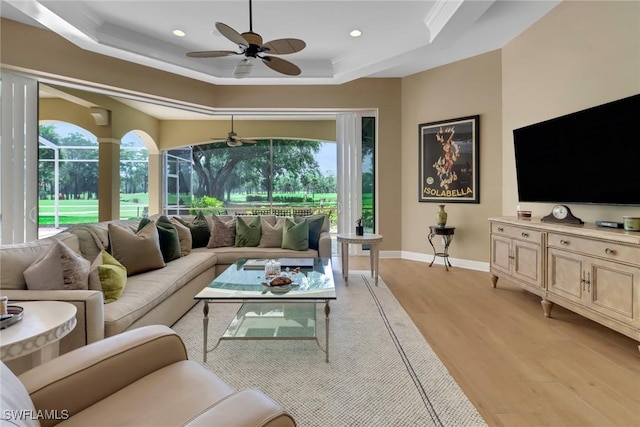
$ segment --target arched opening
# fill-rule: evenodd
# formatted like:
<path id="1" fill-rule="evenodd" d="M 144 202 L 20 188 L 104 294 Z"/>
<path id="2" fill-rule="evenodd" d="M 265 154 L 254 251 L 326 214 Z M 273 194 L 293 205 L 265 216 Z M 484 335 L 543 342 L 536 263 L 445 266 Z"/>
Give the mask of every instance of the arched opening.
<path id="1" fill-rule="evenodd" d="M 73 224 L 98 221 L 98 169 L 99 155 L 97 137 L 86 130 L 73 124 L 64 122 L 44 122 L 39 125 L 38 174 L 38 222 L 41 236 L 57 232 L 59 227 L 66 227 Z"/>

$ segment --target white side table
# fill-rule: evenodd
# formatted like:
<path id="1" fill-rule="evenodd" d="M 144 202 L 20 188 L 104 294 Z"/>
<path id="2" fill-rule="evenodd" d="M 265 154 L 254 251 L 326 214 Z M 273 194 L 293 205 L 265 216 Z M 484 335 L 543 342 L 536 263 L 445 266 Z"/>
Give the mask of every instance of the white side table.
<path id="1" fill-rule="evenodd" d="M 342 274 L 346 285 L 348 286 L 348 244 L 370 244 L 370 264 L 372 277 L 375 278 L 375 285 L 378 286 L 378 279 L 379 271 L 378 267 L 379 263 L 379 244 L 383 239 L 383 235 L 368 233 L 364 233 L 364 235 L 360 236 L 353 233 L 341 233 L 337 235 L 337 241 L 341 243 L 342 269 Z"/>
<path id="2" fill-rule="evenodd" d="M 0 331 L 0 360 L 9 361 L 32 353 L 33 367 L 59 356 L 59 340 L 71 332 L 76 327 L 76 307 L 71 303 L 56 301 L 13 302 L 9 301 L 10 305 L 16 305 L 24 308 L 22 320 Z"/>

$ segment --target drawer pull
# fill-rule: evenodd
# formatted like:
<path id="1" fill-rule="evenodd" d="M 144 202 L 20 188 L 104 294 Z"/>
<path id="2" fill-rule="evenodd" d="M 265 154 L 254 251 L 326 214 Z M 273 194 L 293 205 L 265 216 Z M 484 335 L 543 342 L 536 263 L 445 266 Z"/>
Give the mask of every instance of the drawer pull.
<path id="1" fill-rule="evenodd" d="M 605 251 L 606 254 L 609 255 L 613 255 L 615 254 L 615 250 L 614 250 L 610 248 L 606 248 Z"/>
<path id="2" fill-rule="evenodd" d="M 500 232 L 503 232 L 504 230 L 504 228 L 503 227 L 499 227 L 496 229 Z"/>
<path id="3" fill-rule="evenodd" d="M 569 241 L 562 239 L 561 238 L 560 243 L 561 245 L 566 246 L 569 244 Z"/>
<path id="4" fill-rule="evenodd" d="M 529 237 L 529 233 L 523 232 L 522 231 L 521 236 L 525 238 Z"/>

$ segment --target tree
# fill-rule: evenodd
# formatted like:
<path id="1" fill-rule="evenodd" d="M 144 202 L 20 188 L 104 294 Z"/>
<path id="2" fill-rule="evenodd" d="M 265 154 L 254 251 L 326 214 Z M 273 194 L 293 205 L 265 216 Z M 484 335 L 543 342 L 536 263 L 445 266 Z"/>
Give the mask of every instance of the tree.
<path id="1" fill-rule="evenodd" d="M 69 195 L 74 198 L 80 198 L 84 192 L 88 198 L 93 198 L 97 196 L 98 180 L 98 146 L 93 142 L 88 140 L 82 133 L 74 132 L 61 140 L 61 146 L 93 147 L 95 149 L 82 149 L 66 148 L 62 149 L 60 157 L 67 161 L 61 162 L 60 173 L 60 187 L 61 193 Z"/>
<path id="2" fill-rule="evenodd" d="M 297 181 L 306 173 L 313 172 L 319 173 L 319 166 L 314 156 L 319 152 L 320 142 L 316 141 L 286 140 L 277 140 L 272 143 L 268 140 L 261 140 L 255 145 L 244 145 L 240 147 L 229 147 L 218 143 L 194 146 L 193 151 L 194 170 L 197 176 L 196 196 L 213 196 L 220 200 L 229 200 L 230 194 L 248 184 L 257 185 L 259 189 L 265 191 L 271 200 L 274 183 L 280 178 L 286 176 Z M 269 161 L 272 156 L 273 164 Z"/>
<path id="3" fill-rule="evenodd" d="M 146 148 L 142 147 L 137 147 L 136 141 L 123 141 L 121 146 L 120 157 L 121 192 L 129 194 L 132 193 L 146 193 L 148 190 L 148 154 Z"/>

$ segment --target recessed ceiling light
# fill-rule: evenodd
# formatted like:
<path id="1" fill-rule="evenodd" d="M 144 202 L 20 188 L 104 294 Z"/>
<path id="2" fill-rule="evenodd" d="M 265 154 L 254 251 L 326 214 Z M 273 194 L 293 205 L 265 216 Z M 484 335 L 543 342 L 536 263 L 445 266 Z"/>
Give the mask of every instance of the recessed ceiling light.
<path id="1" fill-rule="evenodd" d="M 351 31 L 350 34 L 353 37 L 360 37 L 362 35 L 362 31 L 358 30 L 359 29 L 355 29 Z"/>
<path id="2" fill-rule="evenodd" d="M 182 37 L 183 37 L 187 34 L 183 31 L 178 29 L 172 31 L 175 36 Z"/>

